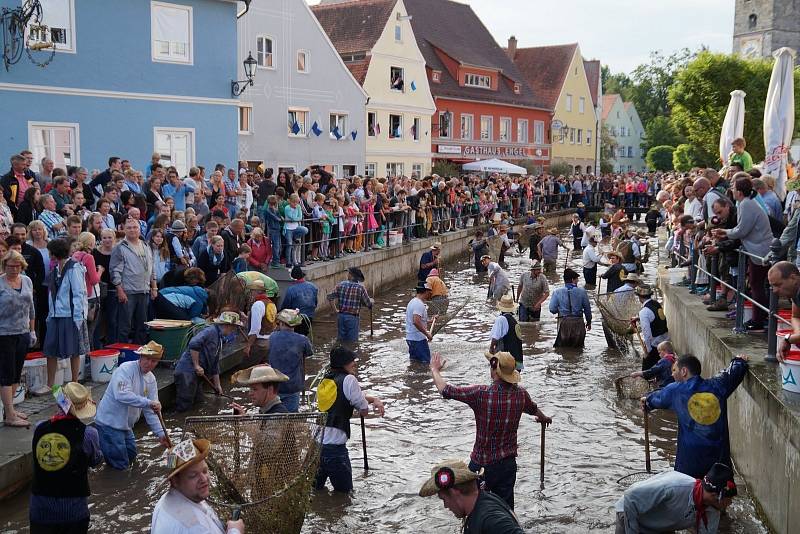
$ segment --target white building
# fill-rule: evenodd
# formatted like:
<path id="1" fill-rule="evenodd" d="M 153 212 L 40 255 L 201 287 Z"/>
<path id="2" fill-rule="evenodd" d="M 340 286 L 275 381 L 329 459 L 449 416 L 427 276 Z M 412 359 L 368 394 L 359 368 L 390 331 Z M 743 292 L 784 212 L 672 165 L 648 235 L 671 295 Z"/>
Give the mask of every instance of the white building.
<path id="1" fill-rule="evenodd" d="M 612 164 L 615 172 L 633 172 L 646 171 L 645 154 L 641 145 L 644 139 L 644 128 L 633 103 L 629 102 L 624 102 L 619 94 L 603 95 L 602 112 L 603 124 L 608 130 L 616 145 L 610 151 Z"/>

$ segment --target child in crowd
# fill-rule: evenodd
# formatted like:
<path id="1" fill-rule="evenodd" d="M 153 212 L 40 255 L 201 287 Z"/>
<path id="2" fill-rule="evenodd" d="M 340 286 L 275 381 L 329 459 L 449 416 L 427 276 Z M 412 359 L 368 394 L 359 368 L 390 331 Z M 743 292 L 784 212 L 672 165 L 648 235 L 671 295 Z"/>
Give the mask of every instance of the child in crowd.
<path id="1" fill-rule="evenodd" d="M 646 380 L 657 380 L 658 388 L 663 388 L 674 381 L 672 370 L 676 360 L 674 348 L 671 341 L 664 341 L 658 344 L 657 348 L 660 358 L 658 362 L 652 367 L 645 371 L 634 371 L 630 376 L 634 378 L 640 377 Z"/>
<path id="2" fill-rule="evenodd" d="M 375 214 L 376 195 L 373 194 L 370 198 L 366 200 L 362 205 L 364 216 L 365 246 L 365 250 L 369 251 L 375 248 L 382 248 L 375 241 L 376 233 L 378 225 Z"/>
<path id="3" fill-rule="evenodd" d="M 251 247 L 248 244 L 244 243 L 239 247 L 239 252 L 238 256 L 234 261 L 232 267 L 235 273 L 239 273 L 244 272 L 249 270 L 248 265 L 248 260 L 250 256 L 252 251 Z"/>
<path id="4" fill-rule="evenodd" d="M 271 244 L 272 256 L 270 266 L 274 268 L 280 267 L 282 246 L 281 241 L 281 234 L 283 219 L 278 210 L 279 197 L 276 195 L 269 195 L 267 202 L 267 208 L 265 212 L 266 223 Z"/>
<path id="5" fill-rule="evenodd" d="M 327 199 L 323 201 L 323 215 L 321 218 L 322 234 L 322 238 L 320 246 L 320 255 L 325 262 L 332 258 L 329 246 L 332 232 L 332 228 L 335 224 L 335 221 L 332 209 L 332 199 Z"/>
<path id="6" fill-rule="evenodd" d="M 327 216 L 324 209 L 323 204 L 325 201 L 325 196 L 321 194 L 316 194 L 314 198 L 314 204 L 312 210 L 312 238 L 311 255 L 310 260 L 314 261 L 318 261 L 326 255 L 321 251 L 321 242 L 323 238 L 322 234 L 323 226 L 323 222 L 327 220 Z"/>

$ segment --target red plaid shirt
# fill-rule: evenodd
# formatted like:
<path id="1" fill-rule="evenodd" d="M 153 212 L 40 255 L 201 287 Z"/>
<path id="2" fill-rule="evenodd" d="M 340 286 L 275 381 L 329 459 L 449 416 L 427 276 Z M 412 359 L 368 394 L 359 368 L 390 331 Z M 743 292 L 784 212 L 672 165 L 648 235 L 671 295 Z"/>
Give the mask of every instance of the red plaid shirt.
<path id="1" fill-rule="evenodd" d="M 482 466 L 494 464 L 505 458 L 517 456 L 517 432 L 522 412 L 535 415 L 537 406 L 524 388 L 509 384 L 499 379 L 491 385 L 476 385 L 459 387 L 448 384 L 441 393 L 443 398 L 457 400 L 470 406 L 475 414 L 476 426 L 476 437 L 471 459 L 476 463 Z"/>

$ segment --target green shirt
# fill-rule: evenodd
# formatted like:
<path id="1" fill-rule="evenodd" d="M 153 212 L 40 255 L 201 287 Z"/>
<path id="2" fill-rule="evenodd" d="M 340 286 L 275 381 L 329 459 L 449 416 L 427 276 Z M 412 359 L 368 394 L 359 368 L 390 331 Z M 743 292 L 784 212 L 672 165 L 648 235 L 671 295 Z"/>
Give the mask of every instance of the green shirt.
<path id="1" fill-rule="evenodd" d="M 743 171 L 747 172 L 753 167 L 753 163 L 751 155 L 746 151 L 744 151 L 740 154 L 738 154 L 733 150 L 728 157 L 728 165 L 736 164 L 742 167 Z"/>

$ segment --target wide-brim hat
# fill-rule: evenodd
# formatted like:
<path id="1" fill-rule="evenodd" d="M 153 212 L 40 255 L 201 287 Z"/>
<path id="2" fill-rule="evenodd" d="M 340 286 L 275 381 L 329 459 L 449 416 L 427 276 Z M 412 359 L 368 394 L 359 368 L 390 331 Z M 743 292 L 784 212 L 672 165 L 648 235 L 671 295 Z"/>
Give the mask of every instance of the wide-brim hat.
<path id="1" fill-rule="evenodd" d="M 198 463 L 208 457 L 211 445 L 209 441 L 205 439 L 198 439 L 194 440 L 186 440 L 178 443 L 173 447 L 167 451 L 167 465 L 173 467 L 166 479 L 170 479 L 189 467 Z"/>
<path id="2" fill-rule="evenodd" d="M 532 260 L 530 266 L 531 270 L 542 270 L 542 264 L 540 260 Z"/>
<path id="3" fill-rule="evenodd" d="M 633 291 L 639 296 L 645 297 L 649 297 L 653 295 L 653 290 L 651 286 L 645 284 L 641 284 Z"/>
<path id="4" fill-rule="evenodd" d="M 431 246 L 430 249 L 434 249 L 439 250 L 442 248 L 442 243 L 437 241 L 438 242 L 434 242 Z"/>
<path id="5" fill-rule="evenodd" d="M 92 399 L 90 391 L 84 386 L 76 382 L 70 382 L 62 386 L 62 391 L 71 404 L 69 409 L 69 413 L 82 421 L 94 419 L 96 413 L 96 405 Z"/>
<path id="6" fill-rule="evenodd" d="M 145 345 L 141 346 L 134 351 L 135 353 L 148 358 L 158 360 L 162 359 L 164 350 L 163 346 L 154 341 L 150 341 Z"/>
<path id="7" fill-rule="evenodd" d="M 519 383 L 521 379 L 519 373 L 516 369 L 516 362 L 513 356 L 508 352 L 496 352 L 498 353 L 485 352 L 485 357 L 490 363 L 500 379 L 508 383 L 513 384 Z"/>
<path id="8" fill-rule="evenodd" d="M 641 277 L 638 274 L 634 273 L 626 273 L 622 280 L 626 282 L 632 282 L 641 283 L 642 281 Z"/>
<path id="9" fill-rule="evenodd" d="M 289 377 L 271 366 L 262 364 L 238 371 L 232 375 L 230 382 L 241 385 L 248 385 L 260 383 L 279 383 L 288 381 Z"/>
<path id="10" fill-rule="evenodd" d="M 460 460 L 446 460 L 434 466 L 431 470 L 431 477 L 422 486 L 419 491 L 419 496 L 424 497 L 429 497 L 437 494 L 439 490 L 452 488 L 457 485 L 476 480 L 480 475 L 474 472 L 469 469 L 466 463 Z"/>
<path id="11" fill-rule="evenodd" d="M 212 322 L 215 324 L 225 324 L 237 326 L 244 326 L 240 319 L 238 313 L 229 311 L 224 311 Z"/>
<path id="12" fill-rule="evenodd" d="M 480 261 L 483 261 L 485 259 L 491 260 L 492 259 L 490 255 L 482 255 L 480 259 Z"/>
<path id="13" fill-rule="evenodd" d="M 363 282 L 365 279 L 365 277 L 363 273 L 359 268 L 355 267 L 350 267 L 346 270 L 352 278 L 359 282 Z"/>
<path id="14" fill-rule="evenodd" d="M 298 310 L 294 309 L 284 309 L 279 312 L 276 317 L 276 320 L 284 323 L 292 327 L 299 326 L 302 322 L 302 318 Z"/>
<path id="15" fill-rule="evenodd" d="M 330 351 L 330 368 L 341 368 L 357 359 L 355 352 L 339 345 Z"/>
<path id="16" fill-rule="evenodd" d="M 623 259 L 623 258 L 622 254 L 616 251 L 611 251 L 607 253 L 607 257 L 610 258 L 613 256 L 613 257 L 617 257 L 621 262 Z"/>
<path id="17" fill-rule="evenodd" d="M 502 312 L 514 312 L 518 309 L 518 305 L 510 294 L 506 293 L 499 299 L 497 305 L 497 309 Z"/>
<path id="18" fill-rule="evenodd" d="M 175 220 L 170 227 L 170 231 L 173 233 L 181 232 L 185 232 L 187 229 L 185 223 L 180 220 Z"/>
<path id="19" fill-rule="evenodd" d="M 577 205 L 578 208 L 584 208 L 585 206 L 586 205 L 582 202 L 579 202 Z"/>

